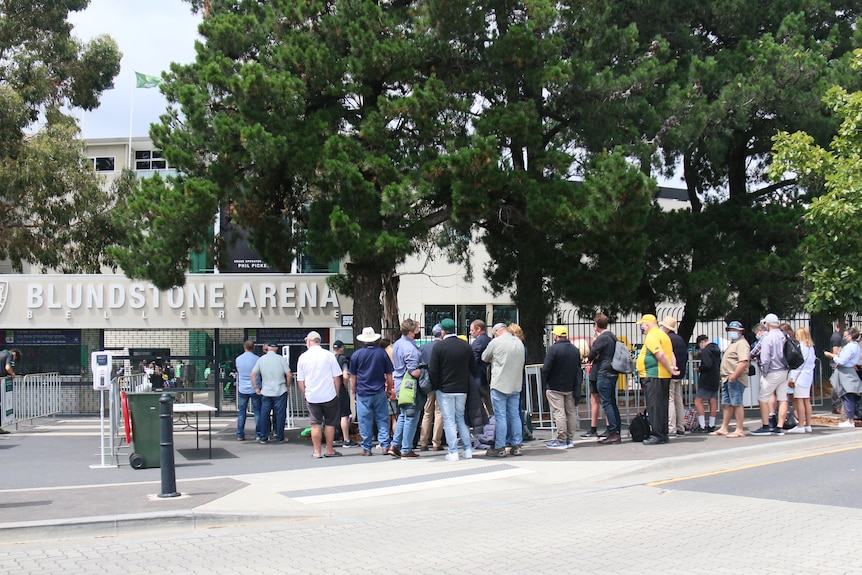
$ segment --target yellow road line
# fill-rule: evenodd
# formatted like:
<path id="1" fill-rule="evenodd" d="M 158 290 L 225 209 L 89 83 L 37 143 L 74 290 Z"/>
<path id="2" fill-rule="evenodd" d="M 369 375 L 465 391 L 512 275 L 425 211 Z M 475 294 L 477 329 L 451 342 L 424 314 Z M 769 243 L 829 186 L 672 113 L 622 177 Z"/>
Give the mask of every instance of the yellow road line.
<path id="1" fill-rule="evenodd" d="M 647 486 L 654 487 L 676 482 L 707 477 L 761 467 L 774 464 L 800 460 L 808 458 L 854 450 L 862 449 L 862 446 L 854 446 L 805 455 L 796 456 L 778 460 L 741 466 L 722 470 L 669 479 L 647 483 Z"/>

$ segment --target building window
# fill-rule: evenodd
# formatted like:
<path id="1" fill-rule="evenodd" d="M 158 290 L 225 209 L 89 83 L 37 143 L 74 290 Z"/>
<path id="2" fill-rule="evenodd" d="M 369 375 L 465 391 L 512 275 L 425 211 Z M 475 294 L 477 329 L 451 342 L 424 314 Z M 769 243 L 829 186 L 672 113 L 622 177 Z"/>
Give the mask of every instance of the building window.
<path id="1" fill-rule="evenodd" d="M 517 323 L 518 319 L 518 315 L 516 306 L 510 305 L 493 305 L 493 314 L 492 318 L 493 324 L 499 323 L 503 323 L 507 325 L 511 323 Z"/>
<path id="2" fill-rule="evenodd" d="M 115 169 L 115 157 L 92 157 L 88 159 L 92 162 L 93 169 L 97 172 L 114 171 Z"/>
<path id="3" fill-rule="evenodd" d="M 424 324 L 425 328 L 425 336 L 430 336 L 433 326 L 440 323 L 444 318 L 455 318 L 455 305 L 425 305 L 425 320 Z"/>
<path id="4" fill-rule="evenodd" d="M 163 158 L 162 151 L 158 150 L 139 150 L 135 152 L 135 170 L 163 170 L 168 168 L 167 161 Z"/>
<path id="5" fill-rule="evenodd" d="M 475 320 L 481 320 L 488 324 L 486 305 L 466 305 L 464 306 L 458 306 L 458 323 L 459 329 L 463 326 L 466 331 L 464 332 L 468 334 L 470 324 Z"/>

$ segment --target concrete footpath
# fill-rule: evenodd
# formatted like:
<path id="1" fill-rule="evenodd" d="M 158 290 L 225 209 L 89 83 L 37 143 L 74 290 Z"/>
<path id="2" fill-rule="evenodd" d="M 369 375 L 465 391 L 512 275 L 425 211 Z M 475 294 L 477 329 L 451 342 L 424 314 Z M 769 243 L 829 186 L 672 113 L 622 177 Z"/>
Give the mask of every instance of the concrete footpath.
<path id="1" fill-rule="evenodd" d="M 113 534 L 152 526 L 183 529 L 226 525 L 271 518 L 318 518 L 333 509 L 372 509 L 384 496 L 388 502 L 430 500 L 455 493 L 460 496 L 567 487 L 582 490 L 604 489 L 818 454 L 830 450 L 862 448 L 862 431 L 821 425 L 810 434 L 787 434 L 782 437 L 747 437 L 735 439 L 696 434 L 674 439 L 667 445 L 647 446 L 629 441 L 610 446 L 576 440 L 575 448 L 561 451 L 544 448 L 550 433 L 538 431 L 536 440 L 526 443 L 523 457 L 486 458 L 480 450 L 472 460 L 445 462 L 442 452 L 422 452 L 420 459 L 398 460 L 375 451 L 373 457 L 362 457 L 358 449 L 337 448 L 342 457 L 312 459 L 310 441 L 290 432 L 287 444 L 269 445 L 236 441 L 234 419 L 213 419 L 212 458 L 208 457 L 206 433 L 201 433 L 198 449 L 194 431 L 175 432 L 177 497 L 161 498 L 161 469 L 134 470 L 128 465 L 129 446 L 122 448 L 117 467 L 93 468 L 101 463 L 98 419 L 45 418 L 0 437 L 0 541 L 47 539 L 89 533 Z M 745 427 L 750 430 L 760 426 L 758 420 L 750 419 Z"/>

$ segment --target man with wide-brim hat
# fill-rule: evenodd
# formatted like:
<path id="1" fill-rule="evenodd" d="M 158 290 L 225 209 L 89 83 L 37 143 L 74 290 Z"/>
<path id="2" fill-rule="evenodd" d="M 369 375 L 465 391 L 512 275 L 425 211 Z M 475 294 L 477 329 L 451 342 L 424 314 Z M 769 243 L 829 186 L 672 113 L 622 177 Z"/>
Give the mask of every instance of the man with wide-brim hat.
<path id="1" fill-rule="evenodd" d="M 378 442 L 382 453 L 387 453 L 390 447 L 391 439 L 389 421 L 388 393 L 394 387 L 392 362 L 387 352 L 376 343 L 382 336 L 371 327 L 365 327 L 360 334 L 356 336 L 356 340 L 366 344 L 352 354 L 348 368 L 351 382 L 351 388 L 354 393 L 360 434 L 362 436 L 361 455 L 372 456 L 372 435 L 375 422 L 378 428 Z"/>
<path id="2" fill-rule="evenodd" d="M 720 371 L 723 417 L 721 425 L 719 429 L 711 433 L 711 435 L 721 435 L 733 438 L 739 438 L 745 436 L 744 425 L 744 418 L 743 395 L 749 380 L 749 368 L 751 348 L 748 342 L 742 335 L 744 330 L 743 325 L 738 321 L 731 321 L 726 328 L 727 335 L 730 342 L 721 359 Z M 731 421 L 735 416 L 736 422 L 736 430 L 731 434 L 729 428 Z"/>
<path id="3" fill-rule="evenodd" d="M 677 319 L 671 316 L 666 316 L 659 324 L 671 341 L 676 365 L 679 369 L 679 373 L 673 376 L 670 381 L 669 392 L 669 403 L 668 407 L 669 419 L 668 428 L 670 437 L 685 435 L 684 419 L 685 415 L 685 406 L 682 393 L 683 380 L 686 376 L 688 360 L 688 350 L 686 342 L 677 332 Z"/>
<path id="4" fill-rule="evenodd" d="M 668 336 L 660 327 L 654 314 L 644 314 L 637 322 L 645 336 L 644 344 L 636 362 L 641 384 L 645 394 L 651 431 L 650 436 L 643 441 L 643 445 L 653 445 L 668 443 L 668 412 L 670 379 L 678 376 L 679 370 L 675 364 L 672 344 Z"/>

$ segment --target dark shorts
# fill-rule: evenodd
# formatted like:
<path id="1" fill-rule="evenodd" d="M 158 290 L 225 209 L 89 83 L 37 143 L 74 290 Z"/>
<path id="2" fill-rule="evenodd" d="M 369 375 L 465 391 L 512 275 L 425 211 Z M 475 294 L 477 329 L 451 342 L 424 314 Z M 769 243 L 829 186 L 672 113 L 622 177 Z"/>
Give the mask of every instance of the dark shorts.
<path id="1" fill-rule="evenodd" d="M 340 399 L 336 397 L 325 403 L 307 403 L 311 425 L 317 425 L 324 424 L 328 426 L 335 427 L 339 426 L 340 414 Z"/>
<path id="2" fill-rule="evenodd" d="M 339 394 L 340 417 L 349 417 L 351 414 L 350 395 L 348 390 L 345 386 L 341 386 Z"/>
<path id="3" fill-rule="evenodd" d="M 591 394 L 598 394 L 597 381 L 591 380 L 589 380 L 589 390 Z"/>
<path id="4" fill-rule="evenodd" d="M 717 399 L 718 395 L 718 390 L 711 390 L 700 387 L 699 386 L 696 392 L 696 397 L 702 399 L 708 400 Z"/>

